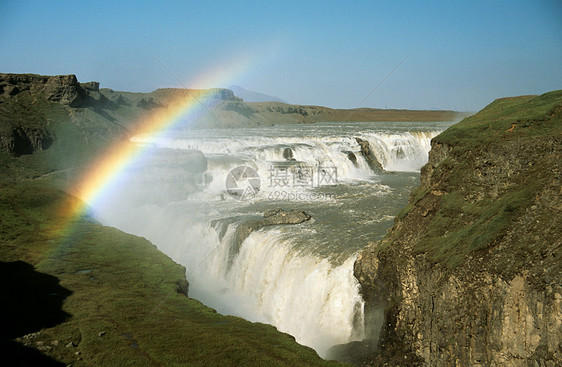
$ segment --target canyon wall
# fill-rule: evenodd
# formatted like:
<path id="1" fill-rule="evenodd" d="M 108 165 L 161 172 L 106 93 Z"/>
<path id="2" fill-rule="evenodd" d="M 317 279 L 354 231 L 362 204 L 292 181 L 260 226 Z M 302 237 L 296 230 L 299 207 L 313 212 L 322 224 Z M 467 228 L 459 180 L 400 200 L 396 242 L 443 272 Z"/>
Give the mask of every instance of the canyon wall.
<path id="1" fill-rule="evenodd" d="M 421 186 L 412 193 L 408 206 L 396 217 L 394 226 L 380 243 L 370 243 L 355 262 L 355 274 L 361 284 L 367 310 L 372 342 L 376 342 L 377 348 L 365 365 L 461 366 L 562 366 L 562 193 L 560 177 L 562 172 L 562 91 L 537 96 L 527 96 L 497 100 L 477 114 L 464 120 L 433 139 L 428 163 L 421 171 Z"/>

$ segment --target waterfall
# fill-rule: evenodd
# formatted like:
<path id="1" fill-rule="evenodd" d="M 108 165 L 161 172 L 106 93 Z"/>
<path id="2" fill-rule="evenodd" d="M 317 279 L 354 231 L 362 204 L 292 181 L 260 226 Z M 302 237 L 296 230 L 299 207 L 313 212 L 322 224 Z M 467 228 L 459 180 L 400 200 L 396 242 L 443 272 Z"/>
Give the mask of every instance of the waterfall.
<path id="1" fill-rule="evenodd" d="M 136 215 L 122 215 L 114 210 L 99 217 L 105 223 L 110 223 L 126 231 L 141 235 L 158 245 L 159 249 L 186 267 L 190 286 L 190 296 L 212 306 L 222 313 L 238 315 L 252 321 L 268 323 L 294 336 L 299 343 L 313 347 L 322 357 L 332 345 L 363 339 L 363 301 L 359 292 L 359 285 L 353 274 L 354 255 L 339 264 L 314 254 L 297 243 L 288 231 L 284 233 L 278 228 L 256 231 L 244 240 L 239 252 L 228 267 L 230 245 L 237 223 L 228 224 L 225 233 L 221 236 L 219 223 L 212 227 L 209 222 L 200 222 L 184 214 L 191 208 L 186 204 L 167 207 L 149 205 L 136 209 Z"/>
<path id="2" fill-rule="evenodd" d="M 254 167 L 262 178 L 268 176 L 268 169 L 272 163 L 288 161 L 284 155 L 287 149 L 291 151 L 292 161 L 306 164 L 310 166 L 329 166 L 337 168 L 338 179 L 345 181 L 357 179 L 366 179 L 373 174 L 366 160 L 361 154 L 361 149 L 354 136 L 333 137 L 317 136 L 307 137 L 223 137 L 210 139 L 192 138 L 170 138 L 136 137 L 131 140 L 136 143 L 149 144 L 162 148 L 179 149 L 191 149 L 196 148 L 204 153 L 211 161 L 210 176 L 216 176 L 220 183 L 229 170 L 243 163 Z M 387 132 L 361 133 L 356 136 L 368 141 L 378 161 L 385 171 L 402 171 L 413 172 L 418 171 L 427 162 L 431 139 L 440 131 L 407 131 L 392 133 Z M 351 159 L 349 153 L 353 153 L 355 160 Z"/>
<path id="3" fill-rule="evenodd" d="M 356 138 L 368 141 L 372 152 L 385 171 L 416 172 L 426 162 L 431 139 L 439 130 L 366 130 L 362 128 L 350 131 L 346 125 L 338 130 L 320 129 L 311 134 L 311 128 L 292 127 L 290 131 L 269 129 L 239 133 L 217 131 L 168 137 L 133 137 L 132 142 L 153 147 L 161 155 L 153 162 L 142 162 L 147 167 L 134 167 L 121 192 L 116 191 L 115 197 L 96 209 L 98 218 L 101 222 L 147 238 L 171 258 L 186 267 L 191 296 L 224 313 L 274 325 L 281 331 L 293 335 L 299 343 L 313 347 L 322 357 L 332 345 L 364 339 L 364 305 L 357 280 L 352 276 L 356 251 L 367 243 L 353 244 L 341 240 L 352 241 L 358 236 L 353 231 L 370 232 L 379 217 L 390 224 L 393 213 L 385 205 L 378 209 L 369 204 L 364 208 L 359 206 L 368 198 L 393 195 L 393 188 L 385 186 L 375 196 L 372 191 L 381 172 L 373 172 L 362 153 Z M 320 205 L 309 197 L 296 203 L 285 203 L 287 208 L 298 204 L 305 208 L 313 208 L 321 216 L 326 212 L 323 222 L 266 227 L 252 233 L 244 240 L 234 258 L 229 255 L 236 227 L 242 222 L 261 216 L 266 209 L 280 207 L 280 200 L 271 200 L 269 183 L 273 166 L 295 174 L 308 167 L 316 172 L 327 167 L 337 170 L 337 187 L 329 186 L 331 190 L 339 190 L 341 198 Z M 240 166 L 252 167 L 261 181 L 260 193 L 250 201 L 238 201 L 225 194 L 225 181 L 231 170 Z M 207 168 L 201 179 L 185 184 L 182 172 L 184 155 L 179 153 L 195 149 L 201 151 L 207 160 Z M 355 216 L 358 229 L 337 228 L 339 217 Z M 283 189 L 303 192 L 317 192 L 322 184 L 316 176 L 309 187 L 287 187 Z M 198 185 L 198 191 L 176 195 L 169 195 L 170 188 L 181 194 L 183 188 Z"/>
<path id="4" fill-rule="evenodd" d="M 377 159 L 384 169 L 388 171 L 410 171 L 412 172 L 419 171 L 424 164 L 427 163 L 431 140 L 435 136 L 440 132 L 434 131 L 428 132 L 420 131 L 414 132 L 406 132 L 398 134 L 392 134 L 382 133 L 370 134 L 363 136 L 369 142 Z"/>

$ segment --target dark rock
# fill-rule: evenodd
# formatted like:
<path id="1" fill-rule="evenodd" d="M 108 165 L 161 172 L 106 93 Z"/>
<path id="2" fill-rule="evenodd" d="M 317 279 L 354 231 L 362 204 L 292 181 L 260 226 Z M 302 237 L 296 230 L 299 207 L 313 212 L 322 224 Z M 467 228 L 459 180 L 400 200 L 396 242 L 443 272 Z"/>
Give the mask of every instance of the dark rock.
<path id="1" fill-rule="evenodd" d="M 99 90 L 99 93 L 109 101 L 112 102 L 117 105 L 122 105 L 131 106 L 131 101 L 120 92 L 113 91 L 112 89 L 107 88 L 103 88 Z"/>
<path id="2" fill-rule="evenodd" d="M 176 289 L 177 293 L 183 294 L 183 295 L 187 296 L 188 294 L 189 288 L 189 284 L 187 280 L 185 279 L 183 279 L 177 282 Z"/>
<path id="3" fill-rule="evenodd" d="M 267 226 L 295 224 L 299 224 L 309 220 L 312 218 L 309 214 L 304 211 L 296 210 L 291 210 L 287 211 L 279 209 L 265 211 L 263 219 L 251 220 L 239 224 L 235 232 L 234 238 L 229 251 L 229 259 L 232 260 L 239 250 L 244 240 L 253 232 Z"/>
<path id="4" fill-rule="evenodd" d="M 73 107 L 77 107 L 80 101 L 86 94 L 78 82 L 75 75 L 60 75 L 50 77 L 45 84 L 44 91 L 46 98 L 51 101 L 59 102 L 59 103 Z"/>
<path id="5" fill-rule="evenodd" d="M 360 138 L 356 137 L 356 142 L 360 145 L 361 153 L 367 162 L 370 168 L 375 172 L 379 172 L 384 171 L 382 166 L 372 151 L 369 142 Z"/>
<path id="6" fill-rule="evenodd" d="M 85 90 L 89 92 L 99 92 L 99 87 L 100 83 L 95 81 L 90 81 L 92 82 L 79 83 L 81 87 Z"/>
<path id="7" fill-rule="evenodd" d="M 156 103 L 152 97 L 142 97 L 137 103 L 137 107 L 140 107 L 146 109 L 150 109 L 155 108 L 162 107 L 160 104 Z"/>
<path id="8" fill-rule="evenodd" d="M 29 91 L 36 96 L 41 95 L 48 100 L 72 107 L 85 107 L 84 104 L 88 106 L 98 103 L 103 99 L 99 89 L 99 82 L 94 81 L 85 83 L 79 83 L 75 75 L 44 76 L 33 74 L 0 74 L 0 95 L 8 97 L 12 97 L 25 91 Z"/>
<path id="9" fill-rule="evenodd" d="M 27 128 L 17 127 L 12 130 L 10 135 L 6 136 L 0 136 L 0 149 L 4 150 L 15 156 L 31 154 L 37 151 L 48 149 L 52 143 L 53 139 L 45 128 Z"/>
<path id="10" fill-rule="evenodd" d="M 293 156 L 293 152 L 291 148 L 288 147 L 284 149 L 283 154 L 283 158 L 286 160 L 294 160 Z"/>
<path id="11" fill-rule="evenodd" d="M 298 224 L 302 223 L 311 219 L 311 216 L 304 211 L 296 210 L 291 210 L 287 211 L 280 209 L 273 209 L 265 212 L 264 215 L 264 219 L 260 220 L 263 226 L 283 224 Z"/>
<path id="12" fill-rule="evenodd" d="M 3 88 L 3 93 L 10 96 L 13 96 L 20 92 L 20 90 L 17 86 L 13 85 L 9 85 Z"/>
<path id="13" fill-rule="evenodd" d="M 357 167 L 357 159 L 356 155 L 352 152 L 350 151 L 346 151 L 344 152 L 349 160 Z"/>
<path id="14" fill-rule="evenodd" d="M 99 86 L 100 82 L 92 81 L 91 82 L 79 83 L 81 87 L 85 92 L 84 102 L 80 105 L 84 107 L 88 106 L 92 106 L 96 105 L 104 100 L 104 96 L 100 93 Z"/>

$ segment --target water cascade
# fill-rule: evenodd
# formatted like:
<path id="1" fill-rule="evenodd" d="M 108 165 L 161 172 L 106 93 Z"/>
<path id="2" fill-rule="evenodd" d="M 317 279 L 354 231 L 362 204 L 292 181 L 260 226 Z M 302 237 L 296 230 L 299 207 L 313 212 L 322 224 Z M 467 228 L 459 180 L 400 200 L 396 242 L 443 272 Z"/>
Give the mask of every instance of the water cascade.
<path id="1" fill-rule="evenodd" d="M 353 265 L 357 251 L 369 241 L 382 237 L 392 222 L 392 216 L 404 203 L 410 190 L 417 182 L 417 172 L 427 160 L 430 141 L 444 127 L 440 126 L 429 129 L 424 125 L 411 129 L 371 128 L 355 125 L 341 125 L 334 130 L 330 126 L 284 127 L 252 130 L 191 132 L 181 136 L 155 138 L 138 136 L 132 139 L 133 143 L 149 145 L 168 158 L 157 162 L 157 169 L 136 169 L 115 199 L 96 209 L 97 217 L 104 223 L 147 238 L 173 259 L 186 267 L 191 295 L 222 313 L 238 315 L 249 320 L 269 323 L 294 336 L 298 342 L 315 348 L 322 357 L 332 345 L 365 339 L 363 327 L 364 315 L 358 282 L 353 275 Z M 301 224 L 265 227 L 253 232 L 244 240 L 235 256 L 229 257 L 237 226 L 245 221 L 262 217 L 264 210 L 281 207 L 307 210 L 314 219 Z M 196 187 L 177 199 L 162 195 L 151 201 L 147 196 L 159 187 L 169 189 L 175 185 L 185 185 L 177 171 L 183 156 L 177 152 L 195 149 L 202 151 L 207 161 L 207 168 Z M 260 191 L 250 200 L 241 200 L 229 196 L 225 190 L 225 181 L 232 169 L 241 166 L 252 167 L 261 181 Z M 308 169 L 315 174 L 307 186 L 288 185 L 282 189 L 302 193 L 295 201 L 272 199 L 271 192 L 277 188 L 272 186 L 272 172 L 280 168 L 292 174 Z M 398 172 L 392 175 L 374 173 L 361 153 L 356 137 L 369 142 L 372 152 L 384 170 Z M 329 166 L 337 173 L 337 180 L 324 187 L 317 173 Z M 335 195 L 329 200 L 317 201 L 310 198 L 326 189 Z"/>

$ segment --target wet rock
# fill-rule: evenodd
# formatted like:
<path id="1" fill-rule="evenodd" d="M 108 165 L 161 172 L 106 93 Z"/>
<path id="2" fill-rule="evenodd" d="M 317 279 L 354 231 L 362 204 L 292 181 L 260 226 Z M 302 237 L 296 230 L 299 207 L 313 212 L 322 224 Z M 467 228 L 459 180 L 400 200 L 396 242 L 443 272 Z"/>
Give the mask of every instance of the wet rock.
<path id="1" fill-rule="evenodd" d="M 375 172 L 380 172 L 384 170 L 381 164 L 377 159 L 372 150 L 369 142 L 360 138 L 356 137 L 356 141 L 359 145 L 361 150 L 360 151 L 370 168 Z"/>
<path id="2" fill-rule="evenodd" d="M 302 223 L 311 219 L 311 216 L 304 211 L 296 210 L 291 210 L 287 211 L 280 209 L 273 209 L 271 210 L 267 210 L 264 214 L 264 219 L 260 221 L 264 226 L 272 225 L 285 224 L 298 224 Z"/>
<path id="3" fill-rule="evenodd" d="M 294 160 L 293 153 L 292 149 L 287 147 L 287 148 L 284 149 L 283 154 L 283 158 L 286 160 Z"/>
<path id="4" fill-rule="evenodd" d="M 264 219 L 250 220 L 239 224 L 235 233 L 233 242 L 230 248 L 229 259 L 232 260 L 239 250 L 244 240 L 253 232 L 267 226 L 280 225 L 288 225 L 299 224 L 307 221 L 312 218 L 309 214 L 304 211 L 296 210 L 290 210 L 275 209 L 264 212 Z"/>
<path id="5" fill-rule="evenodd" d="M 344 152 L 349 160 L 357 167 L 357 158 L 355 154 L 353 152 L 349 151 L 346 151 Z"/>

